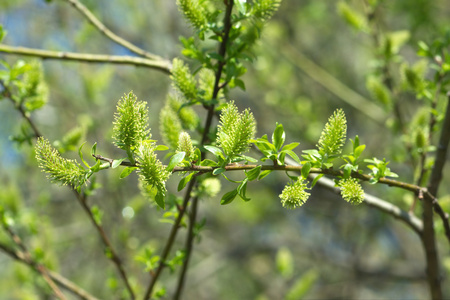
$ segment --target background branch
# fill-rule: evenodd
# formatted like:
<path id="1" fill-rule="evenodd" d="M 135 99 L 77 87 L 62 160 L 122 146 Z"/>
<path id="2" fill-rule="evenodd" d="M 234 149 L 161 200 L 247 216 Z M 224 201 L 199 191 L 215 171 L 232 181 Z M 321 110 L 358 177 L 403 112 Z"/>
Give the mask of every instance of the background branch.
<path id="1" fill-rule="evenodd" d="M 16 47 L 3 44 L 0 44 L 0 52 L 7 54 L 19 55 L 36 57 L 44 59 L 54 59 L 68 61 L 76 61 L 90 63 L 105 63 L 118 64 L 133 65 L 139 67 L 143 67 L 157 70 L 167 74 L 171 74 L 171 62 L 164 60 L 151 60 L 147 58 L 143 58 L 130 56 L 124 56 L 110 55 L 96 54 L 54 51 L 22 47 Z"/>
<path id="2" fill-rule="evenodd" d="M 88 300 L 98 300 L 98 298 L 94 297 L 74 283 L 69 280 L 58 273 L 52 271 L 47 269 L 46 271 L 49 277 L 56 283 L 63 288 L 77 296 L 81 299 Z M 0 243 L 0 248 L 4 253 L 8 255 L 14 259 L 31 267 L 37 271 L 37 264 L 36 262 L 26 258 L 23 252 L 17 251 L 13 249 L 2 243 Z"/>
<path id="3" fill-rule="evenodd" d="M 126 40 L 118 36 L 111 31 L 85 6 L 77 0 L 64 0 L 69 3 L 76 9 L 97 29 L 103 34 L 110 39 L 116 43 L 141 56 L 152 60 L 162 61 L 165 60 L 161 57 L 150 53 L 140 48 Z"/>

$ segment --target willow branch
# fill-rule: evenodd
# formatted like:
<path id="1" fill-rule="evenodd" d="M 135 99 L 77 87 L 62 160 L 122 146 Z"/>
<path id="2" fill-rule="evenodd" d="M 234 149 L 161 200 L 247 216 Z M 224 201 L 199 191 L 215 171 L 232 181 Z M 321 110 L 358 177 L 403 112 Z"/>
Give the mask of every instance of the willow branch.
<path id="1" fill-rule="evenodd" d="M 87 7 L 77 0 L 64 0 L 69 3 L 83 15 L 95 28 L 103 34 L 114 42 L 141 56 L 147 58 L 151 60 L 158 60 L 162 61 L 165 60 L 161 57 L 150 53 L 144 50 L 124 39 L 120 37 L 107 28 Z"/>
<path id="2" fill-rule="evenodd" d="M 58 273 L 52 271 L 47 269 L 46 271 L 48 275 L 56 284 L 77 296 L 81 299 L 88 300 L 98 300 L 98 298 L 94 297 L 74 283 L 69 280 Z M 23 252 L 15 250 L 4 244 L 0 243 L 0 248 L 3 252 L 11 257 L 16 260 L 29 266 L 38 271 L 36 262 L 26 258 L 26 256 Z"/>
<path id="3" fill-rule="evenodd" d="M 276 55 L 280 55 L 290 63 L 304 72 L 309 77 L 346 103 L 370 119 L 380 124 L 384 124 L 385 121 L 384 112 L 381 108 L 368 99 L 359 94 L 344 84 L 324 69 L 315 63 L 291 45 L 287 44 L 280 48 L 280 52 Z"/>
<path id="4" fill-rule="evenodd" d="M 107 252 L 108 252 L 110 260 L 114 263 L 122 279 L 125 284 L 127 290 L 130 295 L 131 299 L 136 299 L 132 288 L 130 284 L 122 263 L 122 262 L 108 238 L 105 231 L 101 225 L 96 221 L 94 216 L 92 212 L 87 203 L 85 195 L 75 190 L 73 190 L 80 204 L 85 211 L 91 221 L 91 222 L 99 234 Z"/>
<path id="5" fill-rule="evenodd" d="M 116 64 L 133 65 L 137 67 L 143 67 L 157 70 L 167 74 L 171 74 L 171 64 L 169 61 L 161 60 L 151 60 L 147 58 L 144 58 L 129 56 L 105 55 L 99 54 L 82 53 L 58 51 L 54 51 L 22 47 L 16 47 L 3 44 L 0 44 L 0 52 L 7 54 L 27 56 L 36 57 L 44 59 L 53 59 L 67 61 L 75 61 L 89 63 L 103 63 Z"/>
<path id="6" fill-rule="evenodd" d="M 26 112 L 22 104 L 15 101 L 14 100 L 11 93 L 10 89 L 6 86 L 2 80 L 0 80 L 0 85 L 1 85 L 3 89 L 2 94 L 5 98 L 7 98 L 13 103 L 15 107 L 30 126 L 34 134 L 35 139 L 36 138 L 40 138 L 38 137 L 43 136 L 41 134 L 34 123 Z"/>
<path id="7" fill-rule="evenodd" d="M 35 269 L 38 271 L 50 287 L 53 292 L 55 296 L 62 300 L 66 300 L 66 298 L 59 288 L 57 287 L 55 283 L 50 277 L 46 268 L 42 265 L 34 262 L 31 255 L 24 244 L 21 239 L 12 229 L 6 222 L 2 222 L 2 226 L 3 228 L 11 238 L 13 241 L 21 250 L 23 258 L 30 264 L 33 264 Z"/>
<path id="8" fill-rule="evenodd" d="M 150 299 L 155 285 L 165 266 L 165 261 L 166 261 L 174 242 L 183 217 L 188 203 L 190 199 L 190 195 L 195 184 L 196 180 L 194 179 L 189 183 L 182 205 L 179 209 L 178 215 L 173 225 L 172 226 L 170 234 L 165 246 L 161 255 L 160 260 L 158 267 L 155 272 L 151 273 L 152 277 L 145 294 L 144 299 Z"/>
<path id="9" fill-rule="evenodd" d="M 447 92 L 448 102 L 445 117 L 442 125 L 442 129 L 437 148 L 436 154 L 435 161 L 430 178 L 428 188 L 429 191 L 432 195 L 437 196 L 438 189 L 442 178 L 442 171 L 446 162 L 447 153 L 450 140 L 450 91 L 448 94 Z"/>

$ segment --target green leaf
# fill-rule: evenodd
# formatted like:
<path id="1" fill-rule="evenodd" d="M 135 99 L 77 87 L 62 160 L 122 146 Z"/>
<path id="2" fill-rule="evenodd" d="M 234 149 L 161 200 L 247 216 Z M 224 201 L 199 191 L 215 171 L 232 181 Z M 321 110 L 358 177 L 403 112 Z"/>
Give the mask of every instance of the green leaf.
<path id="1" fill-rule="evenodd" d="M 320 178 L 324 176 L 324 174 L 320 174 L 314 178 L 311 184 L 311 188 L 313 188 Z"/>
<path id="2" fill-rule="evenodd" d="M 207 145 L 203 147 L 205 148 L 205 149 L 210 152 L 214 154 L 217 158 L 222 157 L 220 158 L 224 158 L 223 153 L 221 149 L 214 146 L 211 146 Z"/>
<path id="3" fill-rule="evenodd" d="M 79 147 L 78 152 L 79 156 L 83 163 L 87 168 L 90 168 L 90 165 L 84 160 L 82 152 L 82 148 L 86 142 L 85 142 Z"/>
<path id="4" fill-rule="evenodd" d="M 300 164 L 301 162 L 298 156 L 291 150 L 282 150 L 281 153 L 284 153 L 290 156 L 295 161 Z"/>
<path id="5" fill-rule="evenodd" d="M 307 294 L 310 289 L 311 289 L 318 278 L 318 274 L 316 270 L 312 269 L 305 273 L 298 279 L 296 280 L 291 288 L 287 294 L 285 298 L 285 300 L 292 300 L 303 299 Z"/>
<path id="6" fill-rule="evenodd" d="M 266 171 L 262 171 L 259 176 L 258 180 L 260 180 L 267 176 L 268 175 L 273 171 L 271 170 L 264 170 Z"/>
<path id="7" fill-rule="evenodd" d="M 157 151 L 165 151 L 169 149 L 170 148 L 164 145 L 159 145 L 157 146 L 156 146 L 154 150 Z"/>
<path id="8" fill-rule="evenodd" d="M 175 167 L 181 162 L 182 162 L 184 158 L 186 153 L 184 152 L 180 152 L 171 157 L 169 164 L 166 169 L 167 171 L 172 172 Z"/>
<path id="9" fill-rule="evenodd" d="M 96 155 L 97 143 L 94 143 L 94 144 L 91 149 L 91 154 L 92 156 Z"/>
<path id="10" fill-rule="evenodd" d="M 309 162 L 306 163 L 302 166 L 301 173 L 302 176 L 305 180 L 308 176 L 311 168 L 311 163 Z"/>
<path id="11" fill-rule="evenodd" d="M 207 159 L 203 160 L 200 164 L 200 166 L 209 166 L 213 167 L 218 166 L 217 162 L 214 161 L 209 159 Z"/>
<path id="12" fill-rule="evenodd" d="M 360 156 L 365 149 L 366 145 L 361 145 L 357 147 L 354 151 L 354 155 L 357 159 Z"/>
<path id="13" fill-rule="evenodd" d="M 187 183 L 191 181 L 194 175 L 198 173 L 199 172 L 193 172 L 181 179 L 178 185 L 178 186 L 177 190 L 180 191 L 187 185 Z"/>
<path id="14" fill-rule="evenodd" d="M 224 168 L 217 168 L 211 173 L 214 175 L 218 175 L 226 171 L 226 169 Z"/>
<path id="15" fill-rule="evenodd" d="M 127 167 L 125 168 L 124 168 L 120 175 L 120 179 L 122 179 L 130 175 L 133 171 L 137 169 L 137 167 Z"/>
<path id="16" fill-rule="evenodd" d="M 127 158 L 121 158 L 123 159 L 113 160 L 111 167 L 114 169 L 121 165 L 121 163 Z"/>
<path id="17" fill-rule="evenodd" d="M 238 193 L 238 191 L 239 190 L 235 189 L 232 191 L 228 192 L 225 194 L 223 196 L 221 200 L 221 205 L 225 205 L 230 203 L 234 200 Z"/>
<path id="18" fill-rule="evenodd" d="M 285 139 L 285 134 L 284 129 L 282 124 L 278 124 L 277 122 L 277 125 L 272 136 L 272 141 L 277 151 L 279 151 L 284 143 Z"/>
<path id="19" fill-rule="evenodd" d="M 246 176 L 249 181 L 253 181 L 253 180 L 257 179 L 260 174 L 261 170 L 261 166 L 259 166 L 252 169 L 247 172 L 246 171 Z"/>
<path id="20" fill-rule="evenodd" d="M 241 183 L 237 189 L 240 197 L 246 202 L 251 200 L 251 199 L 246 197 L 246 191 L 248 179 L 244 179 L 242 183 Z"/>
<path id="21" fill-rule="evenodd" d="M 286 145 L 281 149 L 284 150 L 292 150 L 297 147 L 300 143 L 296 142 L 293 142 L 295 143 L 291 143 Z"/>
<path id="22" fill-rule="evenodd" d="M 155 201 L 160 208 L 165 209 L 165 204 L 164 200 L 165 198 L 164 194 L 163 194 L 160 192 L 158 192 L 155 197 Z"/>

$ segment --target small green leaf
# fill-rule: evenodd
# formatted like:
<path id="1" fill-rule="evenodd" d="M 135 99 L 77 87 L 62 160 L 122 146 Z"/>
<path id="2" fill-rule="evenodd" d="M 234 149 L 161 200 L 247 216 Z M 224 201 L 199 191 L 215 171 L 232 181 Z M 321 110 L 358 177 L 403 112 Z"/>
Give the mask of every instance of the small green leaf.
<path id="1" fill-rule="evenodd" d="M 165 196 L 160 192 L 158 192 L 155 197 L 155 201 L 160 208 L 165 209 L 165 201 L 164 203 Z"/>
<path id="2" fill-rule="evenodd" d="M 295 161 L 300 164 L 301 162 L 298 156 L 291 150 L 282 150 L 281 153 L 284 153 L 290 156 Z"/>
<path id="3" fill-rule="evenodd" d="M 123 159 L 113 160 L 111 167 L 112 168 L 114 169 L 121 165 L 121 163 L 127 158 L 121 158 Z"/>
<path id="4" fill-rule="evenodd" d="M 301 173 L 302 176 L 305 180 L 308 176 L 311 168 L 311 163 L 309 162 L 306 163 L 302 166 Z"/>
<path id="5" fill-rule="evenodd" d="M 82 152 L 82 148 L 86 142 L 85 142 L 79 147 L 78 152 L 79 156 L 83 163 L 86 167 L 90 168 L 90 165 L 84 160 Z"/>
<path id="6" fill-rule="evenodd" d="M 138 168 L 136 167 L 127 167 L 125 168 L 124 168 L 120 175 L 120 179 L 122 179 L 128 176 L 136 169 Z"/>
<path id="7" fill-rule="evenodd" d="M 247 172 L 246 171 L 246 176 L 249 181 L 253 181 L 253 180 L 257 179 L 260 174 L 261 170 L 261 166 L 259 166 L 252 169 Z"/>
<path id="8" fill-rule="evenodd" d="M 220 157 L 224 158 L 223 153 L 221 149 L 213 146 L 207 146 L 209 145 L 203 147 L 208 151 L 212 153 L 217 157 L 219 158 Z"/>
<path id="9" fill-rule="evenodd" d="M 251 200 L 251 199 L 246 197 L 246 191 L 248 179 L 244 179 L 242 183 L 241 183 L 237 189 L 240 197 L 246 202 Z"/>
<path id="10" fill-rule="evenodd" d="M 313 188 L 320 178 L 324 176 L 324 174 L 320 174 L 314 178 L 311 184 L 311 188 Z"/>
<path id="11" fill-rule="evenodd" d="M 360 156 L 365 149 L 366 145 L 361 145 L 357 147 L 356 148 L 354 151 L 354 155 L 357 159 Z"/>
<path id="12" fill-rule="evenodd" d="M 186 186 L 188 182 L 190 182 L 194 175 L 198 173 L 197 172 L 193 172 L 181 179 L 178 185 L 178 186 L 177 190 L 180 191 Z"/>
<path id="13" fill-rule="evenodd" d="M 221 200 L 221 205 L 225 205 L 230 203 L 234 200 L 238 193 L 237 189 L 233 189 L 235 190 L 228 192 L 225 194 L 223 196 Z"/>
<path id="14" fill-rule="evenodd" d="M 277 151 L 279 151 L 284 143 L 285 139 L 285 134 L 284 129 L 282 124 L 278 124 L 277 122 L 277 125 L 272 136 L 272 142 L 274 145 Z"/>
<path id="15" fill-rule="evenodd" d="M 226 171 L 226 169 L 224 168 L 217 168 L 211 173 L 214 175 L 218 175 Z"/>
<path id="16" fill-rule="evenodd" d="M 203 160 L 200 164 L 202 166 L 210 166 L 214 167 L 218 165 L 217 162 L 214 161 L 209 159 L 207 159 Z"/>
<path id="17" fill-rule="evenodd" d="M 165 151 L 169 149 L 170 148 L 164 145 L 159 145 L 155 147 L 155 151 Z"/>
<path id="18" fill-rule="evenodd" d="M 293 142 L 295 143 L 291 143 L 286 145 L 281 149 L 284 150 L 292 150 L 297 147 L 300 143 L 296 142 Z"/>
<path id="19" fill-rule="evenodd" d="M 92 156 L 96 155 L 97 143 L 94 143 L 94 144 L 91 149 L 91 154 Z"/>
<path id="20" fill-rule="evenodd" d="M 166 169 L 167 171 L 172 172 L 175 167 L 181 162 L 182 162 L 184 158 L 186 153 L 184 152 L 180 152 L 172 156 L 171 160 L 170 160 L 169 164 Z"/>
<path id="21" fill-rule="evenodd" d="M 268 175 L 273 171 L 270 170 L 264 170 L 266 171 L 262 171 L 259 175 L 258 181 L 259 180 L 260 180 L 267 176 Z"/>

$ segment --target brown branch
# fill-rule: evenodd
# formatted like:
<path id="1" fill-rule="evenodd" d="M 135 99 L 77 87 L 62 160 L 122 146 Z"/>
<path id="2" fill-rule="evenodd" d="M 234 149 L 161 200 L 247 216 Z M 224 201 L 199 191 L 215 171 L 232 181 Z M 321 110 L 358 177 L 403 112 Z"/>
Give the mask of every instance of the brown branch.
<path id="1" fill-rule="evenodd" d="M 116 43 L 141 56 L 147 58 L 151 60 L 157 60 L 161 61 L 165 60 L 161 57 L 150 53 L 140 48 L 126 40 L 118 36 L 110 30 L 85 6 L 77 0 L 64 0 L 68 2 L 76 9 L 97 29 L 103 34 L 110 39 Z"/>
<path id="2" fill-rule="evenodd" d="M 190 199 L 190 195 L 195 184 L 196 181 L 195 178 L 189 182 L 189 184 L 184 198 L 183 203 L 179 209 L 178 215 L 173 225 L 172 226 L 170 234 L 165 246 L 161 255 L 160 260 L 158 267 L 154 273 L 151 273 L 152 277 L 148 287 L 145 294 L 144 299 L 149 299 L 152 295 L 153 289 L 155 285 L 165 266 L 165 261 L 166 261 L 174 242 L 180 225 L 189 201 Z"/>
<path id="3" fill-rule="evenodd" d="M 121 260 L 114 249 L 105 231 L 101 225 L 96 221 L 94 216 L 92 212 L 87 203 L 85 194 L 82 194 L 74 189 L 73 190 L 80 204 L 85 211 L 94 226 L 99 234 L 107 252 L 109 253 L 110 259 L 114 264 L 119 272 L 122 279 L 131 298 L 129 299 L 136 299 L 132 288 L 130 284 Z"/>
<path id="4" fill-rule="evenodd" d="M 84 300 L 98 300 L 98 298 L 94 297 L 74 283 L 69 280 L 58 273 L 52 271 L 47 269 L 46 271 L 49 277 L 56 283 L 63 288 Z M 14 259 L 31 267 L 37 271 L 37 262 L 27 259 L 25 254 L 20 251 L 16 251 L 8 246 L 4 244 L 0 243 L 0 248 L 4 253 L 8 255 Z"/>
<path id="5" fill-rule="evenodd" d="M 11 238 L 16 245 L 20 248 L 23 255 L 24 260 L 28 262 L 28 264 L 33 264 L 35 269 L 39 272 L 50 287 L 55 295 L 60 299 L 65 300 L 67 299 L 58 287 L 57 287 L 55 283 L 50 277 L 47 270 L 44 266 L 33 261 L 32 257 L 27 248 L 20 238 L 12 229 L 6 222 L 1 222 L 3 228 Z M 0 212 L 0 219 L 4 216 L 2 216 Z M 6 253 L 10 253 L 9 251 Z"/>
<path id="6" fill-rule="evenodd" d="M 133 65 L 139 67 L 144 67 L 157 70 L 167 74 L 171 74 L 171 64 L 169 61 L 161 60 L 156 61 L 145 58 L 126 56 L 108 55 L 84 53 L 66 52 L 45 50 L 32 48 L 20 47 L 16 47 L 3 44 L 0 44 L 0 52 L 7 54 L 27 56 L 38 57 L 44 59 L 52 59 L 68 61 L 76 61 L 90 63 L 105 63 L 116 64 Z"/>
<path id="7" fill-rule="evenodd" d="M 428 191 L 437 198 L 438 189 L 442 178 L 442 171 L 444 166 L 446 162 L 447 153 L 450 140 L 450 92 L 447 94 L 448 100 L 446 112 L 444 120 L 442 125 L 442 129 L 437 148 L 436 154 L 435 161 L 430 178 L 428 186 Z"/>
<path id="8" fill-rule="evenodd" d="M 30 126 L 34 134 L 35 138 L 40 138 L 38 137 L 43 136 L 41 134 L 31 119 L 27 114 L 22 104 L 17 102 L 13 99 L 12 94 L 8 86 L 6 86 L 2 80 L 0 80 L 0 84 L 3 88 L 3 90 L 2 95 L 6 98 L 10 99 L 10 101 L 14 104 L 15 108 L 19 111 L 22 116 L 27 122 Z"/>

